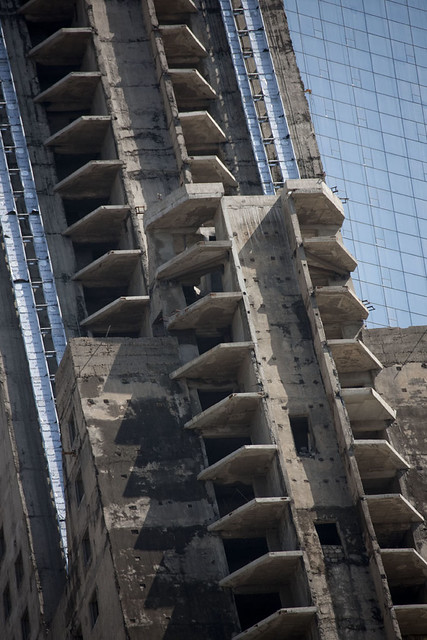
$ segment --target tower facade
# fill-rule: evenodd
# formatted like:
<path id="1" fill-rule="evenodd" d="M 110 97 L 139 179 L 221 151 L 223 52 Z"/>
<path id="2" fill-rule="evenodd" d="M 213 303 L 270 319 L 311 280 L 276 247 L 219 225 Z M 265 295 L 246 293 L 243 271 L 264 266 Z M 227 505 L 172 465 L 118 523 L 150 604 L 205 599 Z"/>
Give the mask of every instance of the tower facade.
<path id="1" fill-rule="evenodd" d="M 414 416 L 399 395 L 404 420 L 393 435 L 394 354 L 383 333 L 362 335 L 368 309 L 356 295 L 351 278 L 357 262 L 342 243 L 343 204 L 326 184 L 308 107 L 281 4 L 263 0 L 259 4 L 152 0 L 74 0 L 10 2 L 1 21 L 50 254 L 49 260 L 69 344 L 52 381 L 60 427 L 66 518 L 66 578 L 49 486 L 58 504 L 49 452 L 37 424 L 38 394 L 28 394 L 32 363 L 23 350 L 29 340 L 19 310 L 4 338 L 14 335 L 21 350 L 4 371 L 5 387 L 14 374 L 23 376 L 12 389 L 16 403 L 27 398 L 25 440 L 13 413 L 5 413 L 4 486 L 16 487 L 11 513 L 3 512 L 0 532 L 8 530 L 0 579 L 4 608 L 1 624 L 5 637 L 53 640 L 79 638 L 220 639 L 398 640 L 427 635 L 424 589 L 422 472 L 410 476 L 407 447 L 398 429 L 416 429 Z M 418 354 L 426 334 L 402 333 L 405 383 L 422 408 L 422 364 Z M 19 183 L 13 182 L 10 214 L 19 220 L 40 213 L 18 203 Z M 41 521 L 51 537 L 42 540 L 31 511 L 37 496 Z M 13 278 L 9 245 L 5 237 L 4 272 L 11 272 L 16 300 L 20 278 Z M 40 451 L 39 461 L 26 476 L 26 454 Z M 9 297 L 3 316 L 14 308 L 9 281 L 3 278 Z M 42 306 L 30 271 L 35 310 Z M 375 354 L 379 349 L 386 357 L 386 373 Z M 21 230 L 15 243 L 34 241 Z M 8 128 L 14 149 L 17 130 Z M 45 329 L 39 316 L 35 332 Z"/>

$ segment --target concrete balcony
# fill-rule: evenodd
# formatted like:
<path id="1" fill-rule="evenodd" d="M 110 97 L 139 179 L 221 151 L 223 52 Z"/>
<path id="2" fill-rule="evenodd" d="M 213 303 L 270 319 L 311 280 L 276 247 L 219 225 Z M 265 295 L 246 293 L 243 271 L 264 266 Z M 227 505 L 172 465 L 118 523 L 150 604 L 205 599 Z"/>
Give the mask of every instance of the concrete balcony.
<path id="1" fill-rule="evenodd" d="M 72 279 L 81 282 L 86 287 L 92 288 L 97 287 L 108 288 L 120 286 L 129 282 L 134 270 L 140 261 L 141 250 L 117 250 L 108 252 L 76 273 Z"/>
<path id="2" fill-rule="evenodd" d="M 388 422 L 393 421 L 396 417 L 396 411 L 390 407 L 386 401 L 371 387 L 361 387 L 359 388 L 350 388 L 342 389 L 341 392 L 352 426 L 356 430 L 363 430 L 363 423 L 369 423 L 386 421 Z M 371 425 L 368 429 L 372 429 Z"/>
<path id="3" fill-rule="evenodd" d="M 171 195 L 149 207 L 144 216 L 144 225 L 147 230 L 186 228 L 196 229 L 205 224 L 213 221 L 221 200 L 224 194 L 224 188 L 222 183 L 212 183 L 208 184 L 188 184 L 174 191 Z"/>
<path id="4" fill-rule="evenodd" d="M 427 633 L 427 604 L 410 604 L 408 605 L 399 605 L 393 607 L 398 621 L 401 632 L 403 636 L 413 636 L 422 639 L 426 637 Z"/>
<path id="5" fill-rule="evenodd" d="M 261 475 L 265 475 L 276 454 L 277 449 L 277 445 L 245 445 L 225 457 L 202 471 L 198 476 L 198 480 L 215 482 L 223 484 L 231 484 L 237 482 L 244 482 Z"/>
<path id="6" fill-rule="evenodd" d="M 328 344 L 330 348 L 338 373 L 347 373 L 362 372 L 374 370 L 378 371 L 382 369 L 382 365 L 376 357 L 360 340 L 354 339 L 340 339 L 336 340 L 328 340 Z"/>
<path id="7" fill-rule="evenodd" d="M 200 41 L 196 37 L 187 25 L 182 24 L 176 25 L 161 25 L 159 29 L 163 39 L 164 47 L 168 63 L 173 66 L 197 64 L 202 58 L 207 57 L 207 51 Z"/>
<path id="8" fill-rule="evenodd" d="M 72 19 L 74 11 L 74 0 L 56 0 L 53 4 L 51 0 L 29 0 L 18 9 L 18 14 L 24 15 L 27 20 L 33 22 L 60 22 Z"/>
<path id="9" fill-rule="evenodd" d="M 149 306 L 150 300 L 149 296 L 124 296 L 117 299 L 83 320 L 80 325 L 87 328 L 95 332 L 102 332 L 117 333 L 124 332 L 129 333 L 139 331 L 143 323 L 144 315 L 147 311 Z"/>
<path id="10" fill-rule="evenodd" d="M 305 633 L 307 633 L 314 620 L 317 609 L 314 607 L 295 607 L 280 609 L 273 614 L 246 630 L 233 637 L 233 640 L 277 640 L 281 638 L 303 639 Z"/>
<path id="11" fill-rule="evenodd" d="M 304 238 L 303 243 L 308 264 L 310 268 L 317 268 L 323 271 L 328 271 L 345 275 L 355 270 L 357 266 L 357 262 L 351 254 L 335 236 L 322 236 L 318 237 Z"/>
<path id="12" fill-rule="evenodd" d="M 226 142 L 227 138 L 221 128 L 207 111 L 194 111 L 190 112 L 181 112 L 179 116 L 187 149 L 191 153 L 205 153 L 216 149 L 219 144 Z"/>
<path id="13" fill-rule="evenodd" d="M 73 242 L 81 244 L 88 244 L 105 243 L 111 241 L 117 240 L 120 236 L 124 222 L 130 212 L 130 207 L 126 205 L 105 205 L 97 208 L 66 229 L 63 233 L 63 235 L 70 237 Z"/>
<path id="14" fill-rule="evenodd" d="M 184 425 L 186 429 L 193 429 L 198 431 L 205 437 L 233 437 L 247 436 L 249 431 L 250 423 L 259 407 L 264 394 L 251 392 L 253 393 L 238 393 L 232 394 L 207 409 L 194 417 Z"/>
<path id="15" fill-rule="evenodd" d="M 415 549 L 411 548 L 404 548 L 402 549 L 382 549 L 381 552 L 382 561 L 386 572 L 388 581 L 390 585 L 414 585 L 423 584 L 427 579 L 427 563 Z"/>
<path id="16" fill-rule="evenodd" d="M 30 50 L 28 56 L 33 60 L 39 64 L 49 66 L 60 66 L 75 65 L 80 63 L 88 45 L 92 38 L 92 29 L 87 27 L 80 27 L 76 28 L 64 28 L 60 29 L 45 40 Z"/>
<path id="17" fill-rule="evenodd" d="M 222 579 L 219 583 L 221 587 L 227 587 L 236 590 L 243 587 L 261 586 L 279 586 L 289 582 L 294 579 L 294 575 L 302 559 L 302 551 L 280 551 L 276 552 L 271 552 L 260 557 Z"/>
<path id="18" fill-rule="evenodd" d="M 354 443 L 354 450 L 360 473 L 362 479 L 370 479 L 391 478 L 395 476 L 397 472 L 409 469 L 409 465 L 391 445 L 385 440 L 380 440 L 368 439 L 366 440 L 356 440 Z"/>
<path id="19" fill-rule="evenodd" d="M 198 9 L 192 0 L 176 0 L 172 3 L 168 0 L 154 0 L 156 14 L 160 22 L 161 21 L 166 21 L 175 20 L 180 17 L 187 14 L 196 13 Z"/>
<path id="20" fill-rule="evenodd" d="M 88 72 L 72 72 L 70 73 L 34 98 L 35 103 L 44 103 L 47 111 L 57 112 L 64 111 L 83 111 L 89 109 L 93 101 L 94 95 L 101 78 L 101 73 L 97 71 L 92 71 Z"/>
<path id="21" fill-rule="evenodd" d="M 257 537 L 264 535 L 267 530 L 275 528 L 289 505 L 291 499 L 288 497 L 268 497 L 264 498 L 256 498 L 231 512 L 214 523 L 208 526 L 208 531 L 220 533 L 222 537 L 240 538 Z"/>
<path id="22" fill-rule="evenodd" d="M 44 144 L 52 149 L 56 154 L 65 154 L 70 155 L 96 153 L 100 152 L 107 132 L 111 122 L 111 116 L 82 116 L 45 140 Z"/>
<path id="23" fill-rule="evenodd" d="M 199 335 L 211 335 L 219 330 L 230 326 L 239 303 L 243 296 L 242 292 L 228 292 L 226 293 L 211 293 L 182 310 L 176 313 L 169 318 L 168 327 L 168 331 L 185 330 L 194 329 Z"/>
<path id="24" fill-rule="evenodd" d="M 361 322 L 367 318 L 369 314 L 368 310 L 354 293 L 346 286 L 320 286 L 315 288 L 315 294 L 323 324 L 336 324 Z"/>
<path id="25" fill-rule="evenodd" d="M 216 155 L 207 155 L 205 156 L 189 156 L 190 165 L 194 182 L 198 183 L 221 182 L 226 186 L 235 187 L 238 183 L 232 174 Z"/>
<path id="26" fill-rule="evenodd" d="M 190 276 L 199 277 L 219 267 L 228 259 L 228 255 L 232 245 L 230 241 L 202 241 L 196 243 L 167 262 L 157 269 L 156 276 L 157 280 L 164 280 L 169 279 L 178 280 Z"/>
<path id="27" fill-rule="evenodd" d="M 101 198 L 108 200 L 111 192 L 112 184 L 123 164 L 121 160 L 113 159 L 115 160 L 105 160 L 91 161 L 86 164 L 62 180 L 53 188 L 62 198 L 78 200 L 89 198 Z"/>
<path id="28" fill-rule="evenodd" d="M 179 109 L 192 110 L 196 110 L 206 106 L 212 101 L 216 99 L 217 95 L 215 91 L 211 86 L 196 69 L 169 69 L 169 74 L 172 81 L 176 99 Z"/>
<path id="29" fill-rule="evenodd" d="M 381 494 L 377 495 L 365 495 L 363 499 L 367 502 L 372 520 L 374 524 L 382 525 L 386 524 L 391 526 L 394 525 L 418 523 L 424 521 L 423 517 L 408 501 L 405 497 L 400 494 Z"/>
<path id="30" fill-rule="evenodd" d="M 317 179 L 295 179 L 286 181 L 284 191 L 284 197 L 291 196 L 293 200 L 300 225 L 320 224 L 341 226 L 344 220 L 344 213 L 342 203 L 338 197 L 330 190 L 324 182 L 321 182 Z"/>
<path id="31" fill-rule="evenodd" d="M 214 382 L 216 383 L 226 381 L 234 380 L 238 377 L 239 370 L 245 361 L 249 361 L 252 355 L 254 346 L 253 342 L 236 342 L 234 343 L 222 343 L 209 350 L 170 374 L 170 379 L 194 379 Z"/>

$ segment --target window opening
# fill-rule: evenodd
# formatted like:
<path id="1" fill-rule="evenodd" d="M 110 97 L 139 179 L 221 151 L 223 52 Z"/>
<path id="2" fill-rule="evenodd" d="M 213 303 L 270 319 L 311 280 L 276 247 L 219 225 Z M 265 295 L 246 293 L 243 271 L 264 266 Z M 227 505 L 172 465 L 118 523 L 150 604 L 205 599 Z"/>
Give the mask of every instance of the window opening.
<path id="1" fill-rule="evenodd" d="M 315 524 L 315 527 L 321 546 L 334 545 L 341 546 L 342 542 L 335 522 L 328 523 L 319 523 Z"/>

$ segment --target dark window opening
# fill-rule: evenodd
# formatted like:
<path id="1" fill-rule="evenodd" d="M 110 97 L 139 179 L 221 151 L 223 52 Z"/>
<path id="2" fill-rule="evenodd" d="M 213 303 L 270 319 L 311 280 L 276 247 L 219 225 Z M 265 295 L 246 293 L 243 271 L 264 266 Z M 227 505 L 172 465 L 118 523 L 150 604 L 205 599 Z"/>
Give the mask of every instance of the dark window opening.
<path id="1" fill-rule="evenodd" d="M 11 613 L 11 600 L 9 584 L 7 584 L 3 592 L 3 601 L 4 619 L 8 619 Z"/>
<path id="2" fill-rule="evenodd" d="M 21 618 L 21 626 L 22 640 L 29 640 L 31 633 L 30 623 L 29 616 L 27 608 Z"/>
<path id="3" fill-rule="evenodd" d="M 20 551 L 17 558 L 15 562 L 15 574 L 17 587 L 19 588 L 22 582 L 24 575 L 24 566 L 23 561 L 22 552 Z"/>
<path id="4" fill-rule="evenodd" d="M 252 486 L 240 483 L 236 483 L 232 485 L 215 485 L 215 491 L 219 512 L 221 517 L 227 514 L 250 501 L 254 499 L 255 495 Z"/>
<path id="5" fill-rule="evenodd" d="M 88 530 L 87 529 L 82 540 L 82 549 L 83 561 L 85 566 L 89 564 L 91 557 L 91 547 Z"/>
<path id="6" fill-rule="evenodd" d="M 419 604 L 424 604 L 426 596 L 426 588 L 424 584 L 419 584 L 417 585 L 400 585 L 390 586 L 390 591 L 392 599 L 393 605 L 398 606 L 398 605 Z"/>
<path id="7" fill-rule="evenodd" d="M 73 415 L 72 414 L 68 423 L 68 430 L 70 445 L 72 446 L 75 440 L 76 436 L 76 430 L 75 423 Z"/>
<path id="8" fill-rule="evenodd" d="M 76 479 L 75 484 L 75 491 L 77 503 L 79 506 L 84 496 L 84 489 L 81 472 L 79 472 Z"/>
<path id="9" fill-rule="evenodd" d="M 388 525 L 375 524 L 375 530 L 380 548 L 405 548 L 414 547 L 415 543 L 413 533 L 413 531 L 403 524 L 400 529 L 397 524 L 392 528 Z"/>
<path id="10" fill-rule="evenodd" d="M 92 597 L 89 603 L 89 609 L 91 625 L 93 628 L 99 616 L 99 610 L 96 591 L 92 594 Z"/>
<path id="11" fill-rule="evenodd" d="M 246 539 L 225 539 L 223 540 L 225 552 L 230 573 L 236 571 L 247 564 L 269 552 L 269 550 L 266 538 L 250 538 Z"/>
<path id="12" fill-rule="evenodd" d="M 182 290 L 183 288 L 183 292 L 185 299 L 187 307 L 203 297 L 199 292 L 199 291 L 198 287 L 192 286 L 187 286 L 183 285 Z"/>
<path id="13" fill-rule="evenodd" d="M 231 328 L 227 327 L 217 335 L 213 336 L 196 336 L 196 341 L 200 354 L 201 354 L 213 348 L 219 344 L 224 343 L 228 343 L 232 342 Z"/>
<path id="14" fill-rule="evenodd" d="M 227 390 L 215 391 L 206 391 L 198 390 L 199 401 L 203 411 L 216 404 L 233 393 L 234 393 L 234 389 L 225 389 Z"/>
<path id="15" fill-rule="evenodd" d="M 335 522 L 331 523 L 321 523 L 315 524 L 315 528 L 321 545 L 342 545 L 341 539 Z"/>
<path id="16" fill-rule="evenodd" d="M 307 417 L 290 417 L 290 424 L 296 450 L 299 456 L 310 456 L 312 451 L 310 439 L 309 421 Z"/>
<path id="17" fill-rule="evenodd" d="M 241 447 L 253 443 L 249 437 L 236 437 L 234 438 L 213 438 L 205 439 L 204 442 L 209 464 L 213 464 Z"/>
<path id="18" fill-rule="evenodd" d="M 235 594 L 235 599 L 236 607 L 241 627 L 244 630 L 252 626 L 271 615 L 281 608 L 281 602 L 279 593 L 275 592 L 271 593 L 243 594 Z"/>

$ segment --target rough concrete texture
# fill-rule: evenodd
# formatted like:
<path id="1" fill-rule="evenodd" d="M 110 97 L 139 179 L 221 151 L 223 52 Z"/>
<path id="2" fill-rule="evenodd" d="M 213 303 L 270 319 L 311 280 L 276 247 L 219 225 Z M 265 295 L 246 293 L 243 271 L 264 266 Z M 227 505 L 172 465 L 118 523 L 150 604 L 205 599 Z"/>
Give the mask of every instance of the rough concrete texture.
<path id="1" fill-rule="evenodd" d="M 375 380 L 375 387 L 397 411 L 396 420 L 387 432 L 392 444 L 403 458 L 410 464 L 410 470 L 401 474 L 402 492 L 423 516 L 427 518 L 427 475 L 426 471 L 427 457 L 427 449 L 425 433 L 427 410 L 427 327 L 421 326 L 404 329 L 397 328 L 364 330 L 363 340 L 382 362 L 384 367 Z M 427 526 L 423 523 L 414 527 L 413 536 L 415 548 L 427 559 Z M 399 546 L 410 546 L 411 536 L 408 536 L 408 545 Z"/>
<path id="2" fill-rule="evenodd" d="M 272 439 L 279 447 L 281 466 L 290 495 L 294 501 L 294 520 L 301 548 L 305 551 L 307 559 L 306 568 L 314 604 L 318 605 L 319 634 L 321 638 L 369 639 L 385 637 L 368 563 L 367 555 L 362 540 L 358 518 L 347 483 L 344 465 L 339 453 L 333 422 L 313 347 L 312 336 L 296 277 L 292 255 L 287 240 L 280 203 L 273 198 L 224 198 L 223 209 L 231 229 L 241 271 L 241 286 L 246 295 L 249 325 L 257 344 L 256 353 L 263 389 L 267 393 Z M 305 455 L 296 455 L 289 417 L 305 416 L 309 419 L 311 446 Z M 336 522 L 343 544 L 332 553 L 330 548 L 321 546 L 313 523 Z"/>
<path id="3" fill-rule="evenodd" d="M 2 498 L 2 508 L 0 512 L 0 595 L 9 587 L 11 607 L 9 615 L 0 615 L 0 638 L 12 638 L 12 630 L 20 628 L 20 620 L 27 608 L 32 638 L 44 638 L 45 624 L 50 622 L 64 586 L 65 576 L 58 527 L 52 502 L 46 461 L 43 450 L 26 357 L 14 305 L 8 270 L 2 249 L 0 255 L 0 354 L 0 491 Z M 22 577 L 18 579 L 15 567 L 18 557 L 22 557 Z"/>
<path id="4" fill-rule="evenodd" d="M 169 373 L 179 366 L 177 343 L 172 337 L 159 339 L 111 340 L 76 339 L 71 342 L 58 374 L 58 400 L 65 449 L 76 448 L 76 455 L 66 457 L 70 549 L 75 568 L 65 620 L 57 619 L 51 637 L 62 628 L 70 628 L 79 616 L 83 632 L 89 633 L 88 601 L 96 587 L 100 616 L 90 635 L 94 638 L 194 639 L 229 638 L 236 628 L 229 594 L 219 589 L 218 582 L 226 573 L 225 557 L 219 540 L 207 533 L 206 526 L 215 519 L 212 498 L 197 477 L 204 464 L 198 437 L 185 431 L 182 426 L 189 417 L 189 398 L 183 386 L 170 380 Z M 92 560 L 82 568 L 82 541 L 87 527 L 92 548 Z M 79 508 L 76 504 L 74 484 L 80 471 L 85 493 Z M 73 446 L 66 429 L 73 413 L 78 435 Z"/>

